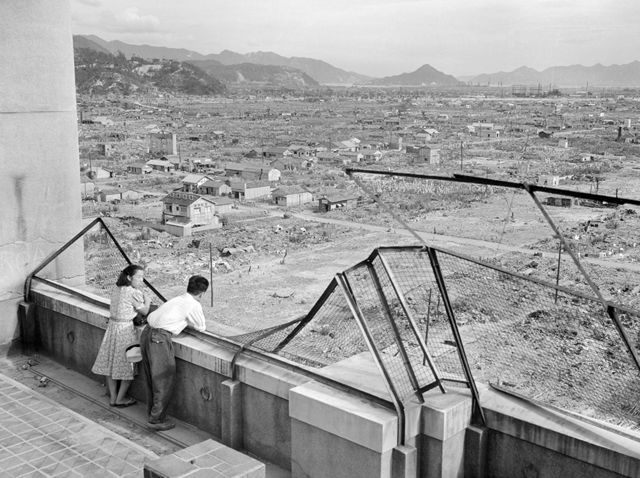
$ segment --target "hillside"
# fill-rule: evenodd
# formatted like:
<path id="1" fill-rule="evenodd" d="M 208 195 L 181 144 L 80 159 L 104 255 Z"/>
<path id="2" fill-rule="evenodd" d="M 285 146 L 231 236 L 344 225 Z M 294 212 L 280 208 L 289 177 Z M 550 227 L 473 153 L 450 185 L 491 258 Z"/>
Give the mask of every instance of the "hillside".
<path id="1" fill-rule="evenodd" d="M 511 72 L 500 72 L 475 76 L 468 80 L 472 83 L 497 85 L 501 84 L 506 86 L 519 84 L 524 85 L 553 85 L 557 87 L 584 87 L 588 86 L 615 87 L 627 87 L 640 86 L 640 61 L 636 61 L 626 64 L 605 66 L 598 64 L 589 67 L 581 65 L 561 66 L 550 67 L 540 72 L 534 69 L 523 66 Z"/>
<path id="2" fill-rule="evenodd" d="M 228 50 L 224 50 L 219 54 L 213 54 L 207 55 L 207 59 L 214 60 L 226 65 L 234 65 L 244 63 L 249 63 L 261 65 L 272 65 L 293 68 L 300 70 L 321 84 L 352 84 L 369 80 L 369 77 L 356 73 L 343 70 L 321 60 L 303 57 L 295 57 L 287 58 L 272 52 L 264 52 L 260 51 L 243 54 L 236 53 Z"/>
<path id="3" fill-rule="evenodd" d="M 318 87 L 319 83 L 304 72 L 297 69 L 284 66 L 264 65 L 249 63 L 245 63 L 229 65 L 225 65 L 215 60 L 208 60 L 204 61 L 194 61 L 188 62 L 201 69 L 210 75 L 218 79 L 228 86 L 267 86 L 300 89 Z"/>
<path id="4" fill-rule="evenodd" d="M 199 95 L 211 95 L 220 94 L 225 91 L 225 86 L 216 79 L 209 76 L 202 70 L 191 64 L 172 60 L 167 60 L 152 62 L 138 58 L 128 59 L 123 54 L 115 55 L 98 51 L 93 48 L 80 47 L 86 43 L 74 39 L 74 44 L 78 45 L 74 50 L 76 89 L 77 93 L 104 94 L 113 93 L 121 95 L 125 95 L 140 91 L 150 91 L 157 90 L 177 93 Z"/>
<path id="5" fill-rule="evenodd" d="M 74 47 L 79 38 L 88 40 L 105 50 L 115 55 L 121 52 L 128 58 L 135 57 L 140 57 L 146 59 L 164 59 L 181 61 L 205 59 L 205 56 L 189 50 L 164 47 L 159 47 L 148 45 L 133 45 L 116 40 L 112 41 L 106 41 L 94 35 L 74 35 Z"/>
<path id="6" fill-rule="evenodd" d="M 462 83 L 454 77 L 438 70 L 427 64 L 425 64 L 413 72 L 371 80 L 369 83 L 373 85 L 388 86 L 452 86 L 461 85 Z"/>
<path id="7" fill-rule="evenodd" d="M 101 53 L 109 55 L 113 53 L 110 50 L 101 45 L 99 42 L 102 42 L 98 37 L 94 37 L 99 41 L 98 43 L 92 39 L 93 38 L 74 35 L 73 40 L 74 49 L 89 49 Z"/>
<path id="8" fill-rule="evenodd" d="M 114 54 L 121 52 L 128 58 L 137 57 L 148 59 L 168 59 L 180 61 L 208 61 L 213 60 L 224 65 L 236 65 L 249 63 L 258 65 L 279 66 L 300 70 L 320 84 L 350 84 L 367 81 L 370 77 L 353 72 L 346 71 L 333 66 L 326 62 L 311 58 L 297 57 L 287 58 L 272 52 L 264 52 L 260 51 L 242 54 L 228 50 L 224 50 L 218 54 L 212 54 L 204 55 L 191 50 L 152 46 L 148 45 L 133 45 L 118 41 L 106 41 L 94 35 L 75 35 L 74 44 L 81 38 L 89 41 L 103 52 L 108 51 Z"/>

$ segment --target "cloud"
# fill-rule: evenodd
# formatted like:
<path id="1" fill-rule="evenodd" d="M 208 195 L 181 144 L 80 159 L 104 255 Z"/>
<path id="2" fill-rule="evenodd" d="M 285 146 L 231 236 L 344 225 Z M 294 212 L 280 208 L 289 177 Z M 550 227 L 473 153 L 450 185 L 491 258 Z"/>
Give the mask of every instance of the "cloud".
<path id="1" fill-rule="evenodd" d="M 75 0 L 75 2 L 81 4 L 93 7 L 97 7 L 102 6 L 102 0 Z"/>
<path id="2" fill-rule="evenodd" d="M 160 20 L 155 15 L 142 15 L 137 7 L 129 7 L 122 12 L 117 14 L 104 10 L 102 13 L 102 24 L 105 29 L 109 31 L 121 33 L 145 33 L 156 32 L 160 30 Z"/>

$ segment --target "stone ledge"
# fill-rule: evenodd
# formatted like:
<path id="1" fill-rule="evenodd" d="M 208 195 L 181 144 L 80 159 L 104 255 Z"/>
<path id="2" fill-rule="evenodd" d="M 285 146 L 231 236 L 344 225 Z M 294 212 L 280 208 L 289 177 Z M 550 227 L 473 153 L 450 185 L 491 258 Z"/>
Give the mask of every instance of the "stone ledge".
<path id="1" fill-rule="evenodd" d="M 309 382 L 309 378 L 292 371 L 287 370 L 279 366 L 245 355 L 241 355 L 236 364 L 238 373 L 236 378 L 243 383 L 250 386 L 286 400 L 289 398 L 289 391 L 293 388 L 303 384 Z"/>

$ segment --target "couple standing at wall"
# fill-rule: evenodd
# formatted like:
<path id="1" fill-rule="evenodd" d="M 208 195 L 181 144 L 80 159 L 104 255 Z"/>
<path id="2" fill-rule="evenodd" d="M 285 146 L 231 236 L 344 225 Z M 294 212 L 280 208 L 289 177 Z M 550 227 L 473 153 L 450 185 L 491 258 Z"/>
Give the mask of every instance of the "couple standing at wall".
<path id="1" fill-rule="evenodd" d="M 135 343 L 140 343 L 142 369 L 144 370 L 147 395 L 148 426 L 155 430 L 168 430 L 174 427 L 175 423 L 166 417 L 173 392 L 176 368 L 172 337 L 181 333 L 187 325 L 203 332 L 206 328 L 205 318 L 199 299 L 209 287 L 208 279 L 197 275 L 190 277 L 186 293 L 169 300 L 150 313 L 151 305 L 150 298 L 143 293 L 144 270 L 141 266 L 131 264 L 120 273 L 111 297 L 110 316 L 105 334 L 93 367 L 92 372 L 107 377 L 111 407 L 127 407 L 135 404 L 136 400 L 126 395 L 134 375 L 134 367 L 127 359 L 127 348 Z M 143 329 L 139 339 L 133 321 L 138 315 L 147 315 L 147 324 Z"/>

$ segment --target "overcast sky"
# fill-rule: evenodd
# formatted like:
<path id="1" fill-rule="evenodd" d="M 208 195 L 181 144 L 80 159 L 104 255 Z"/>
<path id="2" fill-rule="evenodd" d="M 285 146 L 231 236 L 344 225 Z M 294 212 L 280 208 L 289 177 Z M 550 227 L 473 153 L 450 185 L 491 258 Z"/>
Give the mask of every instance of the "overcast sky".
<path id="1" fill-rule="evenodd" d="M 629 63 L 640 58 L 640 1 L 636 0 L 179 0 L 72 0 L 73 34 L 94 34 L 106 40 L 120 40 L 127 43 L 184 48 L 204 54 L 217 53 L 226 49 L 240 53 L 271 51 L 287 57 L 298 56 L 323 60 L 339 68 L 377 77 L 414 71 L 425 63 L 454 76 L 510 71 L 524 65 L 540 70 L 552 66 L 578 64 L 589 66 L 599 63 L 605 65 Z"/>

